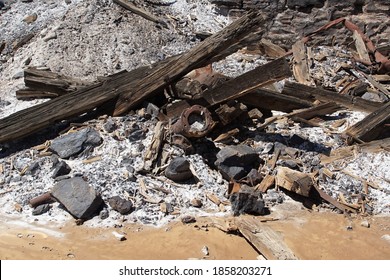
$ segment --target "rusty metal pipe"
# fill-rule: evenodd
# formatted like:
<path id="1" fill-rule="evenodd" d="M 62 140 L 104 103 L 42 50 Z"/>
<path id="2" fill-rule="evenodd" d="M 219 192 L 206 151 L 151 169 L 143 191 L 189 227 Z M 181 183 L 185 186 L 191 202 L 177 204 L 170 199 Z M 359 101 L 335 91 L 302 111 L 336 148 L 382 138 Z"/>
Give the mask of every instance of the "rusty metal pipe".
<path id="1" fill-rule="evenodd" d="M 215 123 L 212 119 L 211 114 L 208 109 L 199 105 L 195 105 L 191 107 L 184 110 L 179 118 L 172 126 L 172 132 L 178 134 L 182 135 L 189 138 L 198 138 L 203 137 L 213 129 Z"/>
<path id="2" fill-rule="evenodd" d="M 55 202 L 55 199 L 52 197 L 50 192 L 47 192 L 30 200 L 29 203 L 31 207 L 35 208 L 40 205 L 50 203 Z"/>

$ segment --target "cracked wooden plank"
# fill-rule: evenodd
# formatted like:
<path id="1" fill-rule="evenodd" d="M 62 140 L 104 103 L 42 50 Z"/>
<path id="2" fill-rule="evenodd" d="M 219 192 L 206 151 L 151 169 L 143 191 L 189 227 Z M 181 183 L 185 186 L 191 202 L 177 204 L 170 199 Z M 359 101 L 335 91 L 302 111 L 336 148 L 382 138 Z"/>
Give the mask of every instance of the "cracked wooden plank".
<path id="1" fill-rule="evenodd" d="M 250 244 L 256 248 L 258 252 L 262 254 L 266 259 L 271 260 L 296 260 L 298 259 L 288 246 L 284 242 L 280 234 L 279 234 L 268 226 L 262 223 L 255 217 L 251 216 L 241 215 L 242 216 L 236 217 L 234 221 L 237 227 L 240 232 Z"/>

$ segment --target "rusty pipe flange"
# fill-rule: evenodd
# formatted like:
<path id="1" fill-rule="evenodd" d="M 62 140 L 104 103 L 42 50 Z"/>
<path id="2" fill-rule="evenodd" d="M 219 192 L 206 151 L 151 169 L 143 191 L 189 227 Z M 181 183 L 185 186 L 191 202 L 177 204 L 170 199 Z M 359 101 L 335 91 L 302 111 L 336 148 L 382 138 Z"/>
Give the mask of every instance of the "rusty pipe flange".
<path id="1" fill-rule="evenodd" d="M 186 137 L 191 138 L 198 138 L 203 137 L 210 131 L 211 131 L 215 124 L 208 109 L 199 105 L 195 105 L 191 107 L 184 110 L 178 120 L 172 125 L 172 129 L 173 133 L 180 134 Z"/>

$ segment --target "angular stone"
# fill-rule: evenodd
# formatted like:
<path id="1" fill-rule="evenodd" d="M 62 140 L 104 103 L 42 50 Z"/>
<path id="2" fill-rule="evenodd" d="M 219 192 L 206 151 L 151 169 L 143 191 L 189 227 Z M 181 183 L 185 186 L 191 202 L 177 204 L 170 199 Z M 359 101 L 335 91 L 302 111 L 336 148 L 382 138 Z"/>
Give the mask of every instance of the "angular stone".
<path id="1" fill-rule="evenodd" d="M 52 177 L 53 179 L 58 177 L 61 176 L 69 174 L 71 171 L 71 169 L 67 163 L 63 161 L 60 161 L 56 166 L 53 172 Z"/>
<path id="2" fill-rule="evenodd" d="M 239 166 L 244 167 L 250 165 L 260 158 L 257 153 L 253 148 L 246 145 L 238 145 L 236 146 L 229 146 L 222 148 L 219 153 L 218 151 L 216 165 L 222 164 L 229 166 Z"/>
<path id="3" fill-rule="evenodd" d="M 264 213 L 264 208 L 265 204 L 264 203 L 261 192 L 257 191 L 249 190 L 240 190 L 240 191 L 231 195 L 230 198 L 233 213 L 234 217 L 244 213 L 260 215 Z"/>
<path id="4" fill-rule="evenodd" d="M 49 205 L 51 204 L 43 204 L 38 206 L 32 211 L 32 215 L 40 215 L 45 213 L 49 211 L 51 206 Z"/>
<path id="5" fill-rule="evenodd" d="M 259 161 L 259 157 L 256 151 L 250 147 L 246 145 L 239 145 L 237 146 L 228 146 L 223 148 L 219 151 L 217 155 L 217 159 L 215 163 L 221 173 L 226 180 L 232 179 L 237 180 L 243 178 L 252 168 L 255 163 Z"/>
<path id="6" fill-rule="evenodd" d="M 89 147 L 93 147 L 101 144 L 102 139 L 99 133 L 92 128 L 88 127 L 80 131 L 73 133 L 68 134 L 57 138 L 52 141 L 50 148 L 50 150 L 57 154 L 61 158 L 66 159 L 72 156 L 74 156 L 80 153 L 84 150 Z"/>
<path id="7" fill-rule="evenodd" d="M 111 119 L 108 119 L 106 123 L 103 126 L 104 130 L 109 133 L 114 132 L 117 127 L 116 123 Z"/>
<path id="8" fill-rule="evenodd" d="M 133 209 L 133 205 L 131 201 L 124 199 L 118 196 L 114 196 L 109 199 L 109 205 L 115 210 L 121 214 L 124 215 L 131 213 Z"/>
<path id="9" fill-rule="evenodd" d="M 228 166 L 221 164 L 218 167 L 218 168 L 222 175 L 224 179 L 228 180 L 235 179 L 233 180 L 238 180 L 244 177 L 245 177 L 249 170 L 244 168 L 245 167 L 232 166 Z"/>
<path id="10" fill-rule="evenodd" d="M 95 189 L 87 184 L 82 178 L 78 177 L 73 177 L 75 178 L 66 179 L 58 182 L 53 188 L 51 192 L 52 196 L 58 201 L 66 208 L 68 212 L 78 219 L 86 219 L 90 218 L 96 214 L 99 210 L 103 203 L 102 197 L 96 193 Z"/>
<path id="11" fill-rule="evenodd" d="M 185 158 L 181 157 L 175 157 L 169 164 L 165 171 L 165 173 L 166 177 L 176 182 L 185 181 L 190 179 L 194 176 L 193 175 L 190 169 L 190 163 Z"/>
<path id="12" fill-rule="evenodd" d="M 258 184 L 262 181 L 263 177 L 257 170 L 258 169 L 252 169 L 247 175 L 245 179 L 245 180 L 250 186 L 254 186 Z"/>

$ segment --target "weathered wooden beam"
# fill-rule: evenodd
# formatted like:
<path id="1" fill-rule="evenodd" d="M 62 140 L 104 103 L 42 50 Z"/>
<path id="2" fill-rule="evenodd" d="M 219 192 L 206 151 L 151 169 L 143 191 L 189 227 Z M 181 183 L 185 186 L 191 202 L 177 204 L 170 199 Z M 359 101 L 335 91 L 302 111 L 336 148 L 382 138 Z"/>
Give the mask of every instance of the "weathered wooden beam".
<path id="1" fill-rule="evenodd" d="M 119 74 L 114 74 L 112 78 L 83 88 L 77 91 L 72 92 L 54 99 L 17 112 L 0 120 L 0 143 L 15 140 L 29 135 L 47 127 L 56 122 L 71 118 L 87 112 L 117 97 L 120 92 L 117 90 L 119 85 L 135 81 L 147 75 L 151 68 L 149 67 L 142 67 L 129 72 L 123 72 Z"/>
<path id="2" fill-rule="evenodd" d="M 267 89 L 261 88 L 262 89 L 257 89 L 247 94 L 239 99 L 239 101 L 247 105 L 263 109 L 273 110 L 285 112 L 290 112 L 294 110 L 299 109 L 305 108 L 313 106 L 312 102 L 295 97 L 286 95 L 273 91 Z"/>
<path id="3" fill-rule="evenodd" d="M 239 98 L 259 88 L 271 83 L 278 81 L 287 77 L 291 76 L 291 71 L 287 61 L 285 58 L 281 58 L 258 67 L 241 75 L 234 79 L 228 81 L 209 91 L 205 91 L 202 97 L 202 103 L 203 101 L 207 107 L 212 106 L 235 99 Z"/>
<path id="4" fill-rule="evenodd" d="M 355 140 L 360 141 L 367 142 L 375 139 L 381 135 L 388 134 L 390 133 L 390 127 L 384 125 L 390 122 L 390 102 L 388 102 L 375 111 L 365 117 L 365 118 L 346 130 L 344 133 L 351 138 L 348 141 L 351 145 Z"/>
<path id="5" fill-rule="evenodd" d="M 268 226 L 260 222 L 258 218 L 251 216 L 242 215 L 236 218 L 235 218 L 234 222 L 240 232 L 251 245 L 268 260 L 296 260 L 298 259 L 288 246 L 285 243 L 282 238 L 278 233 Z"/>
<path id="6" fill-rule="evenodd" d="M 34 68 L 29 68 L 24 71 L 24 81 L 27 88 L 16 91 L 16 96 L 18 99 L 37 98 L 50 98 L 57 97 L 61 95 L 69 93 L 87 85 L 86 83 L 80 80 L 54 73 L 49 70 L 42 70 Z"/>
<path id="7" fill-rule="evenodd" d="M 241 47 L 240 41 L 246 39 L 249 34 L 266 23 L 268 19 L 260 12 L 254 11 L 250 11 L 227 27 L 211 36 L 186 53 L 178 56 L 172 62 L 161 67 L 156 67 L 153 72 L 143 79 L 137 82 L 136 86 L 130 87 L 126 83 L 119 90 L 123 91 L 116 103 L 114 115 L 120 115 L 133 108 L 149 97 L 153 93 L 167 85 L 176 81 L 181 77 L 193 70 L 207 65 L 236 51 Z"/>
<path id="8" fill-rule="evenodd" d="M 351 96 L 341 95 L 335 92 L 319 88 L 316 88 L 297 83 L 294 83 L 286 81 L 282 94 L 292 96 L 306 100 L 313 101 L 316 99 L 320 101 L 327 102 L 335 102 L 348 108 L 353 110 L 357 110 L 371 113 L 372 112 L 380 108 L 382 105 L 381 103 L 369 101 L 358 97 Z"/>
<path id="9" fill-rule="evenodd" d="M 300 40 L 299 40 L 292 46 L 293 58 L 294 56 L 293 63 L 293 73 L 296 80 L 300 83 L 307 85 L 313 85 L 314 83 L 311 78 L 310 76 L 308 64 L 307 53 L 305 44 Z"/>
<path id="10" fill-rule="evenodd" d="M 281 187 L 287 190 L 306 197 L 310 197 L 310 194 L 313 184 L 311 177 L 308 174 L 293 170 L 287 167 L 279 167 L 278 170 L 275 181 L 277 186 Z"/>
<path id="11" fill-rule="evenodd" d="M 331 114 L 342 108 L 343 107 L 334 102 L 328 102 L 323 104 L 322 104 L 305 109 L 298 112 L 290 115 L 290 118 L 294 119 L 295 118 L 299 118 L 308 120 L 317 116 L 324 116 L 330 114 Z"/>

